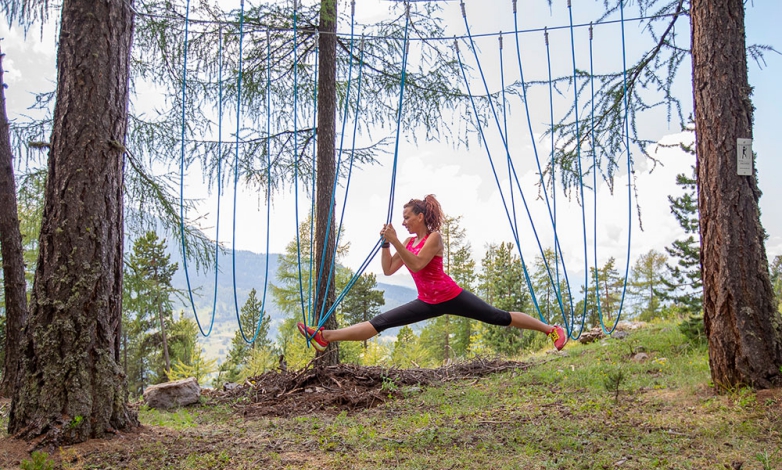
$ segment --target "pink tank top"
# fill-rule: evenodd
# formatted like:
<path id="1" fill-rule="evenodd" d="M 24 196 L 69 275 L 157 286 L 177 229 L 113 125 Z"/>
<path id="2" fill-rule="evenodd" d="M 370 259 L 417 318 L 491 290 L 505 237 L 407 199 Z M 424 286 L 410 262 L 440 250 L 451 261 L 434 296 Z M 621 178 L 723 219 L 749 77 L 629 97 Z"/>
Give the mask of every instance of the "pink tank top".
<path id="1" fill-rule="evenodd" d="M 433 304 L 438 304 L 453 299 L 462 292 L 462 288 L 445 273 L 443 269 L 443 260 L 442 256 L 435 256 L 425 267 L 417 272 L 410 271 L 416 285 L 418 292 L 418 299 L 426 303 Z M 413 246 L 415 238 L 411 238 L 406 247 L 413 254 L 418 255 L 423 247 L 428 237 L 428 234 L 417 246 Z"/>

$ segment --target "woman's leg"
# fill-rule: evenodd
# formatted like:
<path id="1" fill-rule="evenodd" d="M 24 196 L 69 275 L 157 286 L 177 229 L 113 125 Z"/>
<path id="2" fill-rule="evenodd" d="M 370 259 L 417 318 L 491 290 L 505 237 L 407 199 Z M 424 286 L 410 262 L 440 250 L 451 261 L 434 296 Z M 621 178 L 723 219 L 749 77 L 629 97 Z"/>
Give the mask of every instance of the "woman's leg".
<path id="1" fill-rule="evenodd" d="M 328 342 L 335 341 L 363 341 L 373 337 L 385 329 L 409 324 L 435 317 L 441 315 L 430 305 L 419 300 L 416 300 L 387 311 L 373 318 L 372 320 L 363 322 L 347 327 L 335 330 L 323 330 L 321 333 L 324 340 Z"/>
<path id="2" fill-rule="evenodd" d="M 335 330 L 323 330 L 322 333 L 324 339 L 329 342 L 338 341 L 364 341 L 378 334 L 378 333 L 369 321 L 365 321 L 351 326 Z"/>
<path id="3" fill-rule="evenodd" d="M 509 312 L 511 316 L 511 326 L 518 328 L 539 331 L 547 334 L 551 332 L 554 327 L 552 325 L 548 325 L 539 320 L 524 313 L 518 312 Z"/>

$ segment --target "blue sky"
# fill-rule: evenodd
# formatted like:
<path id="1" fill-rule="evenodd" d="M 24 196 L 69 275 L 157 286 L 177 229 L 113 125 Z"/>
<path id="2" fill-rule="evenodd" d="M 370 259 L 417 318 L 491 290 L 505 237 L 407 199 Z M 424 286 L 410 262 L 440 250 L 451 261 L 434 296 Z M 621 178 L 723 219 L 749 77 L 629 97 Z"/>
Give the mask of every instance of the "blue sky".
<path id="1" fill-rule="evenodd" d="M 462 223 L 472 243 L 476 261 L 481 259 L 487 244 L 511 240 L 511 233 L 484 150 L 475 138 L 469 150 L 435 142 L 401 143 L 395 222 L 401 231 L 401 203 L 412 197 L 420 198 L 429 193 L 436 193 L 448 215 L 462 216 Z M 769 258 L 782 253 L 782 213 L 774 205 L 782 196 L 782 186 L 777 181 L 782 175 L 782 157 L 774 140 L 782 118 L 782 105 L 778 85 L 782 70 L 782 56 L 770 52 L 761 68 L 754 62 L 748 63 L 750 83 L 754 88 L 755 123 L 753 149 L 758 153 L 757 166 L 761 197 L 762 222 L 769 235 L 767 246 Z M 630 260 L 652 249 L 661 250 L 682 233 L 669 211 L 667 195 L 675 193 L 674 175 L 686 171 L 694 163 L 693 158 L 675 150 L 660 148 L 655 155 L 663 163 L 652 172 L 642 157 L 636 157 L 637 187 L 644 231 L 634 214 L 631 229 Z M 35 30 L 25 39 L 18 29 L 9 30 L 5 24 L 0 26 L 6 74 L 9 117 L 23 120 L 34 92 L 51 89 L 55 78 L 54 38 L 51 27 L 44 29 L 43 37 Z M 358 267 L 376 240 L 388 204 L 389 167 L 388 162 L 359 172 L 351 184 L 351 195 L 346 212 L 346 236 L 353 246 L 344 263 Z M 627 196 L 619 191 L 613 196 L 602 186 L 598 191 L 598 213 L 597 224 L 588 216 L 587 259 L 592 260 L 592 227 L 596 226 L 599 265 L 612 255 L 623 268 L 627 255 Z M 569 269 L 577 279 L 584 271 L 584 242 L 580 208 L 561 195 L 558 204 L 558 228 Z M 749 2 L 746 6 L 747 44 L 762 43 L 782 50 L 778 21 L 782 16 L 782 1 Z M 237 247 L 262 253 L 265 247 L 265 209 L 261 195 L 243 192 L 240 198 Z M 473 34 L 507 32 L 512 28 L 511 2 L 467 0 L 466 7 Z M 555 27 L 568 25 L 566 1 L 556 0 L 550 9 L 545 1 L 519 1 L 523 30 L 541 26 Z M 524 191 L 533 199 L 538 194 L 530 140 L 525 131 L 511 132 L 510 141 Z M 275 195 L 271 251 L 280 252 L 293 237 L 292 198 L 290 193 Z M 541 33 L 522 34 L 523 58 L 531 77 L 544 78 L 545 54 Z M 598 51 L 600 63 L 612 68 L 621 58 L 619 27 L 596 28 L 596 36 L 603 34 Z M 645 120 L 643 132 L 652 139 L 670 143 L 693 138 L 680 133 L 676 122 L 669 124 L 657 114 Z M 552 32 L 552 48 L 555 70 L 572 69 L 568 30 Z M 489 71 L 491 91 L 498 90 L 496 37 L 480 40 L 481 62 Z M 542 201 L 538 200 L 531 210 L 542 246 L 550 246 L 553 236 Z M 548 119 L 547 96 L 530 97 L 536 137 L 545 130 Z M 588 22 L 599 14 L 601 2 L 573 0 L 574 22 Z M 382 1 L 362 0 L 357 4 L 357 14 L 366 20 L 386 15 L 390 4 Z M 457 2 L 444 3 L 444 17 L 451 34 L 464 35 L 464 25 Z M 630 21 L 626 25 L 628 55 L 644 47 L 646 34 Z M 531 225 L 521 230 L 524 258 L 531 261 L 538 252 Z M 580 68 L 587 68 L 585 31 L 579 30 L 575 54 Z M 676 84 L 682 92 L 685 106 L 692 106 L 688 93 L 690 71 L 684 68 Z M 206 193 L 196 174 L 188 180 L 188 197 Z M 213 225 L 214 197 L 205 199 L 202 208 L 208 225 Z M 526 130 L 522 110 L 516 102 L 512 123 Z M 410 277 L 402 272 L 385 281 L 410 286 Z M 230 231 L 221 229 L 221 238 L 230 243 Z M 689 42 L 689 31 L 681 29 L 681 41 Z M 545 141 L 538 141 L 539 152 L 548 153 Z M 463 51 L 469 65 L 477 65 L 467 51 Z M 478 76 L 473 74 L 470 86 L 479 86 Z M 514 53 L 508 36 L 506 54 Z M 368 270 L 380 272 L 378 260 Z M 508 67 L 506 82 L 514 80 Z M 231 220 L 222 220 L 224 228 Z"/>

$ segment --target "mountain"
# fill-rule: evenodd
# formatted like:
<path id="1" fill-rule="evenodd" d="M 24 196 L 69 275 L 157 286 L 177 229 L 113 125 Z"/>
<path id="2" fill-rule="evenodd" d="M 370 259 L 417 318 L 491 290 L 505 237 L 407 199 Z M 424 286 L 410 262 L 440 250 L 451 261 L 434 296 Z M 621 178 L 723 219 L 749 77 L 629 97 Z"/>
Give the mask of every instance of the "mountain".
<path id="1" fill-rule="evenodd" d="M 251 290 L 255 287 L 259 300 L 263 296 L 266 273 L 267 255 L 246 251 L 236 250 L 235 255 L 235 278 L 233 274 L 233 252 L 223 253 L 218 258 L 220 269 L 217 275 L 217 295 L 215 300 L 215 271 L 199 272 L 189 262 L 187 276 L 184 270 L 179 250 L 168 248 L 172 263 L 178 263 L 179 269 L 172 279 L 172 286 L 185 292 L 185 297 L 179 305 L 175 304 L 175 309 L 180 309 L 188 316 L 194 316 L 188 291 L 192 292 L 193 301 L 198 320 L 204 332 L 208 332 L 214 311 L 214 323 L 211 333 L 206 337 L 200 336 L 199 341 L 206 353 L 207 358 L 222 361 L 227 354 L 233 337 L 238 328 L 237 313 L 245 303 Z M 378 289 L 384 292 L 385 304 L 380 311 L 386 311 L 416 298 L 416 291 L 408 287 L 378 283 Z M 273 301 L 269 284 L 266 294 L 266 312 L 271 318 L 269 337 L 274 340 L 285 315 Z M 268 257 L 269 282 L 273 284 L 277 282 L 276 274 L 281 255 L 272 253 Z M 395 337 L 398 332 L 398 328 L 385 331 L 383 335 L 387 338 Z M 249 337 L 252 332 L 244 332 Z M 188 290 L 188 277 L 190 286 Z"/>

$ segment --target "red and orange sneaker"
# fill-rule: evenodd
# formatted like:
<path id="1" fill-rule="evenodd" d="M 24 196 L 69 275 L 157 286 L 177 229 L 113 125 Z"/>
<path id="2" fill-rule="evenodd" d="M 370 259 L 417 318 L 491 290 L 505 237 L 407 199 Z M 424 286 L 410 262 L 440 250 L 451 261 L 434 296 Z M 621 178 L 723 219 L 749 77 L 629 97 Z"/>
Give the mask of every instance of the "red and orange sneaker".
<path id="1" fill-rule="evenodd" d="M 329 344 L 329 342 L 324 339 L 322 334 L 323 326 L 316 332 L 314 328 L 306 326 L 301 322 L 297 323 L 298 330 L 304 337 L 310 339 L 311 343 L 315 349 L 321 352 L 325 351 Z"/>
<path id="2" fill-rule="evenodd" d="M 553 342 L 555 347 L 558 351 L 562 349 L 567 341 L 567 334 L 563 328 L 558 325 L 554 325 L 552 330 L 547 335 Z"/>

